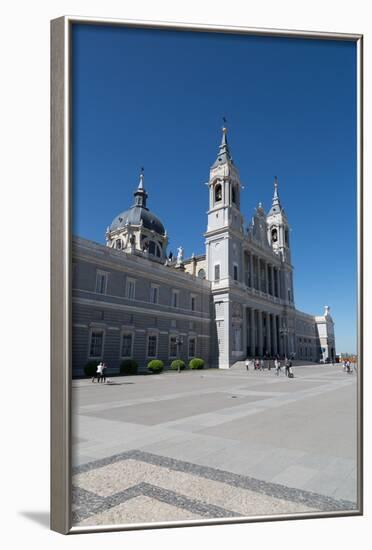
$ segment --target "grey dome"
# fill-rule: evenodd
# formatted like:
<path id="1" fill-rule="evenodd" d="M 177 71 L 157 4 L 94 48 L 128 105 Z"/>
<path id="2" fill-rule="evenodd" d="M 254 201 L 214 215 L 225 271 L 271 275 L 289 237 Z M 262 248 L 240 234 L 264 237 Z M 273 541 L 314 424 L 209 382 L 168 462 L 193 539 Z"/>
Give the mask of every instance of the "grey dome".
<path id="1" fill-rule="evenodd" d="M 135 225 L 140 225 L 142 219 L 143 226 L 148 229 L 152 230 L 161 235 L 165 235 L 165 229 L 161 221 L 151 212 L 145 207 L 138 205 L 134 205 L 128 210 L 123 212 L 113 219 L 110 227 L 110 231 L 114 231 L 125 227 L 126 223 L 129 223 Z"/>

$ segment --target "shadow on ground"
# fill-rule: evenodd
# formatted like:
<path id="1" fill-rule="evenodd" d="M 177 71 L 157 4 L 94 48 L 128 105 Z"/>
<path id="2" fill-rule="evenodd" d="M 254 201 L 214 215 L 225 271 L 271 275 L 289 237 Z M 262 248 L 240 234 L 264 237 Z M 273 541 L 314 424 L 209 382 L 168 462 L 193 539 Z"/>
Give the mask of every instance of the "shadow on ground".
<path id="1" fill-rule="evenodd" d="M 50 527 L 50 516 L 49 512 L 45 511 L 22 511 L 18 513 L 22 516 L 25 517 L 38 524 L 49 529 Z"/>

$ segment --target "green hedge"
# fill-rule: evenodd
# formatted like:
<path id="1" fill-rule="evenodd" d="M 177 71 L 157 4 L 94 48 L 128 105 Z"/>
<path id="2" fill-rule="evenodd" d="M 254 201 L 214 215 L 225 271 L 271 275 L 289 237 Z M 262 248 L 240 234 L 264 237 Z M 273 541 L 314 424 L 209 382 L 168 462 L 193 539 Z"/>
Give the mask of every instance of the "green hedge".
<path id="1" fill-rule="evenodd" d="M 84 371 L 85 375 L 89 377 L 93 377 L 96 373 L 97 367 L 100 362 L 99 360 L 91 360 L 93 361 L 89 361 L 84 367 Z"/>
<path id="2" fill-rule="evenodd" d="M 205 363 L 203 359 L 199 358 L 194 358 L 190 360 L 189 364 L 189 368 L 192 369 L 203 369 Z"/>
<path id="3" fill-rule="evenodd" d="M 132 359 L 126 359 L 121 362 L 120 367 L 120 374 L 125 375 L 136 375 L 138 371 L 138 362 Z"/>
<path id="4" fill-rule="evenodd" d="M 164 365 L 163 361 L 154 359 L 156 360 L 152 360 L 148 363 L 147 368 L 155 374 L 157 373 L 161 373 L 163 371 Z"/>
<path id="5" fill-rule="evenodd" d="M 185 362 L 179 359 L 172 361 L 171 366 L 170 364 L 171 369 L 176 370 L 181 369 L 179 370 L 184 370 L 186 367 Z"/>

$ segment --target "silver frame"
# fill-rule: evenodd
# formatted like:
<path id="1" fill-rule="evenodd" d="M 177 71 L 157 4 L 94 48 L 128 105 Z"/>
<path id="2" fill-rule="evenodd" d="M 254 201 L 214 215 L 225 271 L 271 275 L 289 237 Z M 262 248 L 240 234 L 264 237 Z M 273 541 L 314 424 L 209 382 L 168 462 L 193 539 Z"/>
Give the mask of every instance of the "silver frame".
<path id="1" fill-rule="evenodd" d="M 63 534 L 188 526 L 242 523 L 249 522 L 363 515 L 363 285 L 363 61 L 363 35 L 359 34 L 254 28 L 235 26 L 225 26 L 102 18 L 66 16 L 51 20 L 51 529 Z M 357 236 L 357 256 L 358 274 L 357 279 L 358 309 L 357 314 L 358 374 L 358 402 L 357 415 L 358 431 L 357 454 L 358 484 L 357 510 L 292 514 L 175 522 L 142 523 L 91 527 L 73 527 L 71 520 L 71 307 L 71 205 L 72 195 L 70 138 L 71 134 L 71 28 L 73 24 L 88 24 L 186 31 L 258 35 L 315 39 L 353 41 L 357 46 L 357 213 L 358 217 Z"/>

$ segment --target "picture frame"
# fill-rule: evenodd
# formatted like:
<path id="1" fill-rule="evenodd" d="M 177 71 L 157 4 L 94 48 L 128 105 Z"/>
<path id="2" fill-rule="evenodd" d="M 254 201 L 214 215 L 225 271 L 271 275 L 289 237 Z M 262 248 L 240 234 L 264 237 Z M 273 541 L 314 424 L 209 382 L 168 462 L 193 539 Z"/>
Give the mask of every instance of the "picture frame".
<path id="1" fill-rule="evenodd" d="M 63 534 L 88 532 L 189 526 L 305 518 L 332 517 L 363 514 L 363 343 L 362 339 L 363 325 L 363 269 L 362 246 L 363 160 L 362 156 L 363 138 L 362 112 L 363 100 L 363 36 L 358 34 L 326 33 L 320 32 L 169 23 L 68 16 L 51 21 L 51 249 L 51 471 L 51 529 Z M 358 308 L 357 345 L 358 367 L 357 391 L 358 395 L 357 414 L 357 479 L 358 495 L 355 509 L 284 514 L 278 515 L 270 514 L 248 517 L 233 517 L 180 521 L 143 522 L 103 526 L 73 526 L 72 521 L 72 458 L 71 443 L 73 430 L 72 417 L 72 357 L 71 353 L 72 331 L 71 320 L 72 298 L 72 149 L 72 77 L 71 73 L 72 55 L 72 29 L 73 25 L 94 25 L 119 28 L 185 31 L 204 33 L 315 39 L 354 42 L 357 49 L 357 179 L 357 229 L 358 249 L 357 267 Z"/>

